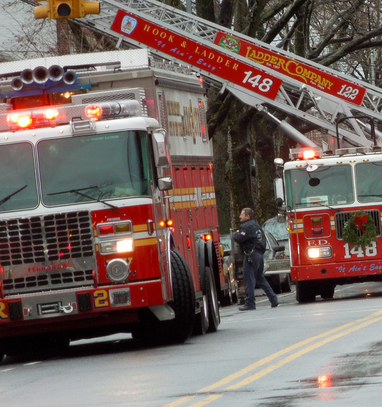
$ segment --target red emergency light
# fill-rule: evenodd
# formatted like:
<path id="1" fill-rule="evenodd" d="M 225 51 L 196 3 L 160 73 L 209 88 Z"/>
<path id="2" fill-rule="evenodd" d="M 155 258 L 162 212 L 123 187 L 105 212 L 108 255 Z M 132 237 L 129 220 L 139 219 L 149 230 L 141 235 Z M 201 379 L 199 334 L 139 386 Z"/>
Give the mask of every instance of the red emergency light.
<path id="1" fill-rule="evenodd" d="M 315 156 L 315 151 L 313 150 L 307 150 L 303 151 L 303 158 L 306 159 L 313 159 Z"/>
<path id="2" fill-rule="evenodd" d="M 42 109 L 40 110 L 24 112 L 21 111 L 17 112 L 13 112 L 7 115 L 7 122 L 11 130 L 18 128 L 24 129 L 30 127 L 38 127 L 46 125 L 52 125 L 58 119 L 59 115 L 58 110 L 54 109 Z"/>
<path id="3" fill-rule="evenodd" d="M 136 100 L 123 100 L 116 102 L 109 102 L 101 103 L 94 105 L 90 105 L 86 106 L 85 110 L 85 114 L 88 119 L 96 121 L 102 118 L 109 118 L 119 116 L 134 116 L 140 114 L 140 103 Z"/>
<path id="4" fill-rule="evenodd" d="M 322 149 L 318 147 L 313 147 L 315 148 L 309 147 L 311 148 L 296 148 L 290 149 L 290 158 L 293 160 L 309 160 L 319 158 L 323 157 L 322 156 Z"/>

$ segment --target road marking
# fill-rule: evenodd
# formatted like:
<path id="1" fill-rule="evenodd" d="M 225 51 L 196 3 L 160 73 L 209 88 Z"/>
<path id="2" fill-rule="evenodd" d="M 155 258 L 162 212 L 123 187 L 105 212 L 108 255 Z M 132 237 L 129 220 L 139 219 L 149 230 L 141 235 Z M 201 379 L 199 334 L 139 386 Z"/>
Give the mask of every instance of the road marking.
<path id="1" fill-rule="evenodd" d="M 326 336 L 331 335 L 339 331 L 341 331 L 352 326 L 377 317 L 377 316 L 382 314 L 382 311 L 379 311 L 366 317 L 343 325 L 326 332 L 310 338 L 295 344 L 287 348 L 273 354 L 256 362 L 241 370 L 221 380 L 210 386 L 203 388 L 197 392 L 207 392 L 229 383 L 236 379 L 269 362 L 294 350 Z M 378 322 L 373 320 L 373 322 Z"/>
<path id="2" fill-rule="evenodd" d="M 166 405 L 163 407 L 176 407 L 196 397 L 195 396 L 195 395 L 191 396 L 187 396 L 183 397 L 176 401 Z"/>
<path id="3" fill-rule="evenodd" d="M 164 407 L 175 407 L 187 402 L 198 394 L 209 392 L 223 386 L 227 385 L 258 368 L 290 352 L 302 347 L 304 348 L 288 356 L 276 363 L 263 369 L 263 370 L 227 387 L 223 388 L 223 391 L 228 391 L 235 390 L 248 384 L 253 382 L 269 373 L 301 356 L 306 354 L 332 341 L 365 327 L 382 320 L 382 310 L 365 317 L 345 324 L 341 326 L 297 343 L 260 360 L 237 372 L 224 378 L 221 380 L 207 387 L 205 387 L 197 391 L 194 396 L 184 397 L 175 402 Z M 223 396 L 223 394 L 214 394 L 196 403 L 188 407 L 201 407 Z M 319 341 L 306 347 L 304 346 L 318 340 Z"/>
<path id="4" fill-rule="evenodd" d="M 188 407 L 201 407 L 205 405 L 222 397 L 224 395 L 222 394 L 213 394 L 215 395 L 211 395 L 207 398 L 191 405 Z"/>
<path id="5" fill-rule="evenodd" d="M 305 354 L 326 344 L 334 340 L 358 330 L 381 320 L 382 320 L 382 316 L 368 321 L 327 338 L 321 341 L 299 351 L 293 354 L 282 360 L 278 363 L 274 365 L 270 366 L 256 374 L 234 385 L 228 387 L 224 390 L 234 390 L 252 382 L 265 375 L 284 365 L 289 362 Z"/>

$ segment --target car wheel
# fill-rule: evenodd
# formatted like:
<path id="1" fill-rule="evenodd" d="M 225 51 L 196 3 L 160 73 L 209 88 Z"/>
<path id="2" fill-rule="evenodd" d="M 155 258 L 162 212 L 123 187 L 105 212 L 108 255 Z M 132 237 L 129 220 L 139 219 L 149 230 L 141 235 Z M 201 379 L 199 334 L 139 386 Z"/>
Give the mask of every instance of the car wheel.
<path id="1" fill-rule="evenodd" d="M 291 292 L 291 278 L 289 273 L 286 273 L 282 279 L 281 280 L 280 285 L 281 283 L 281 288 L 282 292 Z"/>

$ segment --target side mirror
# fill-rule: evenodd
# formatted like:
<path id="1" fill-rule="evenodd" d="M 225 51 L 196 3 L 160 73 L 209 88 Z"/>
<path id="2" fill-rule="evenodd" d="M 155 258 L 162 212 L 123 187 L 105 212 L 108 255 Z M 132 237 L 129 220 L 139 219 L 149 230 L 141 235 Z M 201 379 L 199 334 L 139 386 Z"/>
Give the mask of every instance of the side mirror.
<path id="1" fill-rule="evenodd" d="M 285 250 L 285 246 L 283 245 L 281 246 L 277 246 L 273 247 L 273 250 L 276 252 L 283 251 Z"/>
<path id="2" fill-rule="evenodd" d="M 163 177 L 158 179 L 158 187 L 160 191 L 164 191 L 169 190 L 173 188 L 173 184 L 172 179 L 171 177 Z"/>
<path id="3" fill-rule="evenodd" d="M 284 193 L 283 182 L 282 178 L 275 178 L 274 181 L 274 190 L 276 201 L 277 203 L 279 199 L 280 200 L 283 202 L 284 202 Z"/>
<path id="4" fill-rule="evenodd" d="M 160 167 L 169 165 L 169 160 L 168 162 L 166 147 L 164 134 L 159 132 L 153 134 L 153 145 L 155 164 L 158 167 Z"/>

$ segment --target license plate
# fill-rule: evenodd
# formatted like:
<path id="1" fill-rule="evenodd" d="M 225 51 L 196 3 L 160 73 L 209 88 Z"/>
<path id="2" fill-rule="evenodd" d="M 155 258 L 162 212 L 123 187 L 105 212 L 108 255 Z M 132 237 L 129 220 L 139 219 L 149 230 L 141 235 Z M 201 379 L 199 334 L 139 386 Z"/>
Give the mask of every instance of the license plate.
<path id="1" fill-rule="evenodd" d="M 111 306 L 118 307 L 118 306 L 122 306 L 131 305 L 131 301 L 130 290 L 129 288 L 125 289 L 121 289 L 109 290 L 110 302 Z"/>

